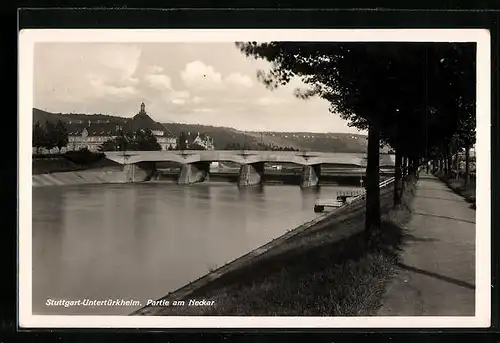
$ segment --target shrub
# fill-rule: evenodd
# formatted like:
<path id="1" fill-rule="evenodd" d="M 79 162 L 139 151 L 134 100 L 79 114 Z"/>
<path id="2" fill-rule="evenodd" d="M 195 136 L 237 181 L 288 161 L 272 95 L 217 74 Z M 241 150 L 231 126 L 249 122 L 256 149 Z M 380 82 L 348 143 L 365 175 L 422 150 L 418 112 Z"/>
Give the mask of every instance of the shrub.
<path id="1" fill-rule="evenodd" d="M 77 164 L 84 165 L 93 163 L 99 161 L 105 157 L 104 153 L 100 152 L 92 152 L 85 148 L 82 149 L 77 151 L 69 151 L 64 154 L 64 157 L 73 162 Z"/>

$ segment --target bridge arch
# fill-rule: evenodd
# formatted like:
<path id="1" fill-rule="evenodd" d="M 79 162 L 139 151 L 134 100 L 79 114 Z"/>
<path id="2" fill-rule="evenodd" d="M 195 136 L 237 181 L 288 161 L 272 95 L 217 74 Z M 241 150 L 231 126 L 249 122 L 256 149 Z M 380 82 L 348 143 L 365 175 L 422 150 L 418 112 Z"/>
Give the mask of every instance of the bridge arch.
<path id="1" fill-rule="evenodd" d="M 297 169 L 301 169 L 301 185 L 305 187 L 318 186 L 322 166 L 333 166 L 349 168 L 363 168 L 366 164 L 365 154 L 310 152 L 286 151 L 235 151 L 225 150 L 197 151 L 140 151 L 118 152 L 105 152 L 106 158 L 121 164 L 136 164 L 144 162 L 155 162 L 159 164 L 169 163 L 179 165 L 181 170 L 179 179 L 179 183 L 186 184 L 203 181 L 208 179 L 213 162 L 234 166 L 239 165 L 240 176 L 238 182 L 239 186 L 247 186 L 261 183 L 264 173 L 265 165 L 292 165 L 296 165 Z M 394 156 L 388 155 L 381 155 L 380 166 L 394 166 Z"/>

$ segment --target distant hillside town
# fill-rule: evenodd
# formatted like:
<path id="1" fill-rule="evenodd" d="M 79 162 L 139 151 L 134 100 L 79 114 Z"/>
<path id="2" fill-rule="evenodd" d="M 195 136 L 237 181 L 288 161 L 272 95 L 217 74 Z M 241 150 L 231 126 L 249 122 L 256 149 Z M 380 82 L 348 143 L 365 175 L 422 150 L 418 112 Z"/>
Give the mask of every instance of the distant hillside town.
<path id="1" fill-rule="evenodd" d="M 363 134 L 343 133 L 278 132 L 268 131 L 264 132 L 244 131 L 228 127 L 181 123 L 163 123 L 157 122 L 151 118 L 146 110 L 146 104 L 141 104 L 138 112 L 131 119 L 113 115 L 74 113 L 52 113 L 34 108 L 33 113 L 34 132 L 33 153 L 58 153 L 61 146 L 61 152 L 85 149 L 91 151 L 108 151 L 141 149 L 146 148 L 156 150 L 180 150 L 184 149 L 195 150 L 258 150 L 303 151 L 357 153 L 365 153 L 367 149 L 367 136 Z M 52 131 L 62 130 L 67 132 L 67 142 L 62 137 L 48 141 L 43 137 L 48 135 L 42 131 L 48 131 L 47 124 Z M 391 153 L 390 147 L 383 147 L 380 153 Z M 139 140 L 151 140 L 139 144 Z M 56 133 L 47 136 L 62 136 Z"/>
<path id="2" fill-rule="evenodd" d="M 96 115 L 90 115 L 85 118 L 81 119 L 81 115 L 72 115 L 77 117 L 69 119 L 60 115 L 55 124 L 51 117 L 44 120 L 36 120 L 41 118 L 34 118 L 33 137 L 33 154 L 43 154 L 59 152 L 86 150 L 93 152 L 115 150 L 122 150 L 128 145 L 131 150 L 134 142 L 151 140 L 147 150 L 176 150 L 179 146 L 179 137 L 170 132 L 163 124 L 156 122 L 147 114 L 145 104 L 141 103 L 139 112 L 133 118 L 129 119 L 114 117 L 108 118 L 102 115 L 97 115 L 101 119 L 95 119 Z M 197 132 L 197 136 L 188 132 L 182 144 L 185 149 L 192 148 L 210 150 L 214 150 L 214 139 L 208 135 Z M 41 111 L 35 109 L 34 114 Z M 47 118 L 48 112 L 43 112 Z"/>

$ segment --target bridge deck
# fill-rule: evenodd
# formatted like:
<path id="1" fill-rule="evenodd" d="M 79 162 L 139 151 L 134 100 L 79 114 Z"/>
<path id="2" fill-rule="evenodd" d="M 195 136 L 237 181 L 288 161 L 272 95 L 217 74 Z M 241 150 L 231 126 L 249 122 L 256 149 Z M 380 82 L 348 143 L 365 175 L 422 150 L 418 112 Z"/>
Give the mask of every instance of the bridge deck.
<path id="1" fill-rule="evenodd" d="M 133 164 L 141 162 L 173 162 L 183 164 L 187 164 L 199 162 L 217 162 L 224 161 L 237 163 L 241 165 L 263 162 L 288 163 L 293 163 L 301 165 L 335 164 L 340 165 L 360 166 L 361 167 L 366 166 L 366 155 L 362 153 L 338 153 L 316 152 L 280 151 L 242 151 L 220 150 L 211 150 L 206 151 L 151 151 L 105 152 L 105 157 L 120 164 Z M 380 155 L 380 166 L 394 166 L 394 155 Z"/>

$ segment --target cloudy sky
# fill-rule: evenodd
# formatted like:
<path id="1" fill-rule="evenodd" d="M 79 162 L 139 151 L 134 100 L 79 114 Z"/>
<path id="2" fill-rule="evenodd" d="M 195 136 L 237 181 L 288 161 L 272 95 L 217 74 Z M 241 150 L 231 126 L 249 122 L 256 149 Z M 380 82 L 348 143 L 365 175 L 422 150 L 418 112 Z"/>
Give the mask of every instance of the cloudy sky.
<path id="1" fill-rule="evenodd" d="M 157 121 L 187 123 L 233 127 L 241 130 L 333 132 L 359 132 L 355 129 L 347 127 L 348 123 L 328 111 L 328 103 L 321 99 L 300 100 L 294 97 L 293 90 L 300 85 L 300 81 L 274 91 L 269 90 L 257 80 L 256 74 L 259 69 L 267 70 L 269 66 L 266 62 L 245 57 L 232 43 L 149 43 L 131 44 L 63 43 L 37 43 L 35 50 L 34 81 L 34 107 L 52 112 L 99 113 L 130 117 L 137 113 L 140 103 L 144 101 L 149 115 Z"/>

